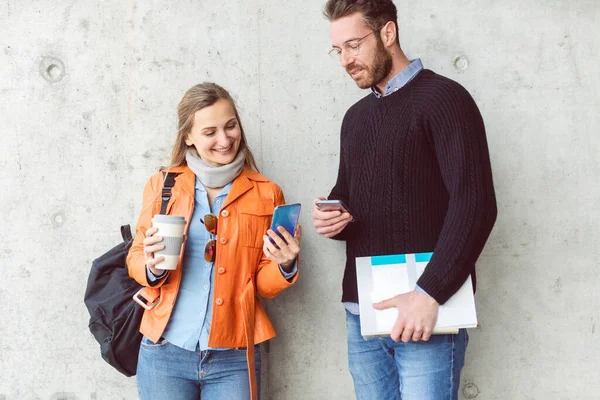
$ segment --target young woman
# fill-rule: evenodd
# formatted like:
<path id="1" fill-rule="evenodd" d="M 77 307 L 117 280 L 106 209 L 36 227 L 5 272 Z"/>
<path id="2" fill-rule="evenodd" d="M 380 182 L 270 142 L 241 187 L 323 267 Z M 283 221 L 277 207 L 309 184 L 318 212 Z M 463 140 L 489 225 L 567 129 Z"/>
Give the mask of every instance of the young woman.
<path id="1" fill-rule="evenodd" d="M 129 275 L 145 287 L 143 298 L 157 304 L 145 312 L 140 329 L 144 337 L 140 348 L 137 372 L 138 392 L 142 400 L 181 399 L 257 399 L 260 385 L 260 354 L 258 344 L 275 336 L 275 331 L 256 296 L 273 298 L 296 281 L 298 275 L 296 261 L 300 248 L 301 229 L 298 225 L 294 238 L 282 226 L 277 229 L 285 240 L 269 229 L 274 207 L 285 203 L 281 188 L 258 173 L 253 156 L 249 148 L 234 101 L 226 90 L 213 83 L 203 83 L 188 90 L 178 106 L 178 134 L 173 149 L 171 167 L 153 176 L 145 186 L 142 210 L 137 223 L 135 240 L 127 258 Z M 164 247 L 150 219 L 160 211 L 164 172 L 177 174 L 166 214 L 185 217 L 186 221 L 185 240 L 177 269 L 167 272 L 156 267 L 164 259 L 153 254 Z"/>

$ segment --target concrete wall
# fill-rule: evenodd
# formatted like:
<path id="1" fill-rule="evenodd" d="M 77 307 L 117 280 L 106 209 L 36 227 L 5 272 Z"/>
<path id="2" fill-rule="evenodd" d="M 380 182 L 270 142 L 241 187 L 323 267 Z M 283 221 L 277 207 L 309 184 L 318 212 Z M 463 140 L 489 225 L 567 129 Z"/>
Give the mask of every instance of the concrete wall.
<path id="1" fill-rule="evenodd" d="M 166 163 L 175 132 L 176 105 L 185 90 L 198 82 L 211 79 L 230 89 L 238 99 L 249 139 L 263 173 L 283 187 L 288 201 L 304 203 L 302 275 L 297 285 L 267 306 L 280 335 L 270 345 L 264 373 L 265 399 L 349 399 L 354 395 L 346 363 L 344 312 L 340 304 L 343 246 L 316 236 L 309 218 L 311 199 L 327 193 L 336 177 L 339 127 L 345 110 L 364 94 L 326 54 L 329 48 L 328 23 L 320 16 L 323 1 L 242 0 L 210 1 L 4 1 L 0 4 L 0 107 L 1 231 L 0 263 L 4 283 L 0 288 L 0 399 L 135 399 L 135 380 L 122 377 L 101 361 L 97 345 L 87 330 L 88 315 L 82 301 L 90 261 L 119 241 L 118 225 L 135 222 L 140 208 L 142 185 L 158 166 Z M 492 399 L 597 399 L 600 391 L 599 294 L 598 174 L 600 87 L 600 4 L 595 0 L 516 1 L 460 0 L 441 3 L 398 1 L 401 42 L 410 57 L 421 57 L 425 66 L 460 82 L 474 94 L 486 122 L 499 206 L 499 219 L 478 265 L 478 309 L 481 328 L 472 331 L 463 378 L 463 398 Z"/>

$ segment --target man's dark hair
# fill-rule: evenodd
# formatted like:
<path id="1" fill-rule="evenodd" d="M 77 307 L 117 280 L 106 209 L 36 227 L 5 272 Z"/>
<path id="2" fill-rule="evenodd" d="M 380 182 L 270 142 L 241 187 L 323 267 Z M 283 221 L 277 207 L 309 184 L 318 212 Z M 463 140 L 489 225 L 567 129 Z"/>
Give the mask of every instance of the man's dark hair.
<path id="1" fill-rule="evenodd" d="M 387 22 L 392 21 L 396 27 L 396 40 L 399 45 L 399 39 L 397 17 L 397 10 L 392 0 L 328 0 L 325 6 L 323 14 L 331 22 L 354 13 L 358 12 L 362 14 L 364 20 L 368 27 L 375 31 L 384 26 Z"/>

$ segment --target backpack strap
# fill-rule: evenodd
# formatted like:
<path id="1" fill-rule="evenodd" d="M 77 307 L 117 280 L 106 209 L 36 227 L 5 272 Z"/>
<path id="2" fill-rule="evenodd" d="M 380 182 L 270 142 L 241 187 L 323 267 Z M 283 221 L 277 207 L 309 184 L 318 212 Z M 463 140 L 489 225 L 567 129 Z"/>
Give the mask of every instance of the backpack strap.
<path id="1" fill-rule="evenodd" d="M 175 184 L 175 179 L 180 173 L 173 173 L 163 172 L 163 175 L 166 175 L 164 182 L 164 187 L 163 185 L 161 200 L 162 198 L 160 214 L 166 214 L 168 204 L 171 197 L 171 193 L 172 189 Z"/>
<path id="2" fill-rule="evenodd" d="M 160 295 L 160 291 L 152 291 L 151 294 L 146 292 L 147 287 L 142 287 L 133 297 L 134 301 L 147 310 L 151 310 L 158 302 Z M 171 196 L 172 189 L 175 184 L 175 178 L 181 173 L 173 173 L 163 172 L 164 177 L 164 184 L 161 197 L 161 207 L 160 214 L 166 214 L 166 210 Z M 124 240 L 127 234 L 131 237 L 131 232 L 129 225 L 120 227 Z"/>
<path id="3" fill-rule="evenodd" d="M 130 225 L 125 225 L 121 226 L 121 234 L 124 242 L 127 243 L 133 240 L 133 238 Z"/>

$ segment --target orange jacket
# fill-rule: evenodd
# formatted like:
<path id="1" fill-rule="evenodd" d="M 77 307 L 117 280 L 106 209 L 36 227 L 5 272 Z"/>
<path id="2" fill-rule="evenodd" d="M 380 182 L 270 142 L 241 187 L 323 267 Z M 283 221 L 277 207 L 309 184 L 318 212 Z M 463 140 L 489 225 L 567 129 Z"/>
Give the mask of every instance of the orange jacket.
<path id="1" fill-rule="evenodd" d="M 256 300 L 256 293 L 265 298 L 273 298 L 296 281 L 298 274 L 289 283 L 282 275 L 277 264 L 266 258 L 262 250 L 263 236 L 269 227 L 275 206 L 284 204 L 284 197 L 280 188 L 257 172 L 245 168 L 234 181 L 218 216 L 217 245 L 216 251 L 212 323 L 208 341 L 208 346 L 231 348 L 250 347 L 274 337 L 276 333 L 260 302 Z M 159 340 L 166 327 L 175 304 L 181 279 L 181 272 L 185 240 L 177 269 L 172 271 L 155 286 L 149 288 L 142 243 L 147 229 L 151 227 L 153 215 L 160 212 L 163 173 L 158 173 L 149 180 L 144 189 L 142 210 L 137 223 L 135 239 L 127 258 L 129 275 L 142 285 L 146 286 L 143 297 L 150 302 L 159 300 L 152 309 L 144 312 L 140 332 L 154 342 Z M 196 175 L 186 166 L 169 168 L 169 172 L 180 173 L 176 178 L 171 197 L 167 207 L 167 214 L 186 217 L 186 235 L 193 211 Z M 256 388 L 254 382 L 254 353 L 251 349 L 248 354 L 251 389 L 256 399 Z"/>

